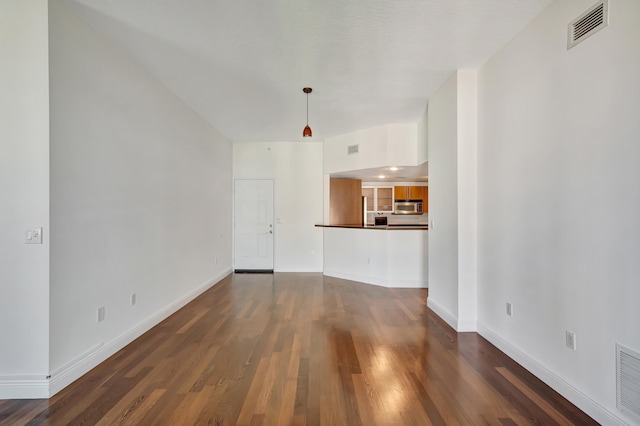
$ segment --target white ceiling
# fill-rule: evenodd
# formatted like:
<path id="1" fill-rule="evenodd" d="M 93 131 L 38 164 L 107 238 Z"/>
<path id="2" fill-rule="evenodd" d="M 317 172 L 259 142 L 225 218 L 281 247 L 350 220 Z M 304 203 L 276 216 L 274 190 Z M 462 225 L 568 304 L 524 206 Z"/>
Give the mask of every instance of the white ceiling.
<path id="1" fill-rule="evenodd" d="M 98 30 L 120 45 L 152 74 L 232 141 L 301 141 L 306 118 L 306 100 L 302 88 L 309 85 L 313 90 L 309 97 L 309 124 L 316 140 L 388 123 L 415 123 L 423 112 L 429 98 L 457 68 L 478 68 L 554 0 L 265 0 L 65 0 L 82 16 Z"/>

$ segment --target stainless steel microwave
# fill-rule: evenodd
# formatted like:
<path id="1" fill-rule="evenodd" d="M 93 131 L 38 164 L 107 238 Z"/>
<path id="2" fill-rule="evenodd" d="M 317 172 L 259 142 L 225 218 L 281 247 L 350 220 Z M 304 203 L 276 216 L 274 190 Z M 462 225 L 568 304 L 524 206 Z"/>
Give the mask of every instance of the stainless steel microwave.
<path id="1" fill-rule="evenodd" d="M 406 201 L 396 201 L 394 206 L 394 210 L 395 214 L 423 214 L 423 205 L 422 201 L 416 200 L 408 200 Z"/>

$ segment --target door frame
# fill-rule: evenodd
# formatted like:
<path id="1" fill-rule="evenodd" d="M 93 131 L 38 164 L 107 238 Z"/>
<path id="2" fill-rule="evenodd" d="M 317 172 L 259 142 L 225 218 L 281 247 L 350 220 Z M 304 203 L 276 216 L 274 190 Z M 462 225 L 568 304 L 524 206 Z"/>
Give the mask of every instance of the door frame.
<path id="1" fill-rule="evenodd" d="M 276 256 L 275 250 L 276 242 L 275 211 L 276 188 L 275 179 L 271 177 L 239 177 L 237 178 L 233 178 L 232 199 L 232 258 L 233 272 L 248 273 L 274 273 Z M 235 211 L 236 199 L 235 195 L 236 183 L 238 181 L 272 181 L 272 219 L 273 223 L 272 252 L 272 261 L 273 269 L 236 269 L 236 253 L 235 249 L 236 243 L 236 220 Z"/>

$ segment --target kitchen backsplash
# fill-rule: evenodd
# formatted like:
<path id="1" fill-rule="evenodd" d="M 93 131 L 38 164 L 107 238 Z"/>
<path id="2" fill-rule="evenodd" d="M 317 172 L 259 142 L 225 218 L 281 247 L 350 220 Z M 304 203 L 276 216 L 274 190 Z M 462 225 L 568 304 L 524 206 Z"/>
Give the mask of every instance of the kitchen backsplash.
<path id="1" fill-rule="evenodd" d="M 375 223 L 374 217 L 387 217 L 388 224 L 395 224 L 428 225 L 428 212 L 421 215 L 397 215 L 389 213 L 385 213 L 381 214 L 377 213 L 367 213 L 367 224 L 372 225 Z"/>

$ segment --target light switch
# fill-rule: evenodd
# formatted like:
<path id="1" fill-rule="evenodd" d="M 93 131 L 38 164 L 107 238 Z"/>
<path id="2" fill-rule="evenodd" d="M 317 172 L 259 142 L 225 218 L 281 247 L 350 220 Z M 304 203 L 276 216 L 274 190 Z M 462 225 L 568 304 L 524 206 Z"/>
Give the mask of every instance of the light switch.
<path id="1" fill-rule="evenodd" d="M 27 228 L 25 238 L 25 243 L 28 244 L 42 244 L 42 227 L 37 227 L 35 228 Z"/>

